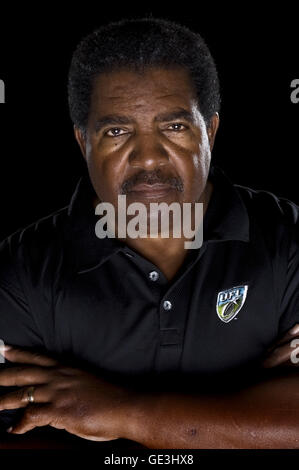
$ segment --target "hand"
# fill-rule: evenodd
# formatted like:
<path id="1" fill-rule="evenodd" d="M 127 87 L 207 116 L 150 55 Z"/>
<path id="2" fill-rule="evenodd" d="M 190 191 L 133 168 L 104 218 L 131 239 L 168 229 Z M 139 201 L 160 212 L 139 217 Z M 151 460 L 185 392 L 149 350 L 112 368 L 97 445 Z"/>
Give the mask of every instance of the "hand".
<path id="1" fill-rule="evenodd" d="M 269 349 L 267 355 L 262 364 L 263 368 L 270 368 L 280 366 L 284 366 L 299 367 L 299 324 L 296 324 L 280 339 Z"/>
<path id="2" fill-rule="evenodd" d="M 0 410 L 22 408 L 26 408 L 23 416 L 10 432 L 18 434 L 24 433 L 36 427 L 49 425 L 58 429 L 63 429 L 82 438 L 99 441 L 105 441 L 125 437 L 124 431 L 128 426 L 127 414 L 130 405 L 134 400 L 132 392 L 126 389 L 107 382 L 92 374 L 79 369 L 64 366 L 57 361 L 50 357 L 13 347 L 6 346 L 2 353 L 9 361 L 23 364 L 0 371 L 0 386 L 17 386 L 22 388 L 0 397 Z M 34 386 L 34 403 L 28 402 L 28 389 Z"/>

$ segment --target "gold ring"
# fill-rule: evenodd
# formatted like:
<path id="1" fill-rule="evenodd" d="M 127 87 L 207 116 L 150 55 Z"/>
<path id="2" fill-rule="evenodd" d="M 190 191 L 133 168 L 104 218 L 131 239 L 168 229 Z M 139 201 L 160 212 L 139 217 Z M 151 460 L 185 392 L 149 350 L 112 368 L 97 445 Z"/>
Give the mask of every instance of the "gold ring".
<path id="1" fill-rule="evenodd" d="M 33 386 L 29 388 L 27 392 L 27 400 L 29 403 L 33 403 L 34 401 L 34 392 L 35 388 Z"/>

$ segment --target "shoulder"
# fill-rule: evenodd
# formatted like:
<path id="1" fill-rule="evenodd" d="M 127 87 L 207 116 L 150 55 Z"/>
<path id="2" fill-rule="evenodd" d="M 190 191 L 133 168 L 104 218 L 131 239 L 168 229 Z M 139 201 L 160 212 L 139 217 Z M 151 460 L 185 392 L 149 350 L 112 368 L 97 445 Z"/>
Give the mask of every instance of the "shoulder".
<path id="1" fill-rule="evenodd" d="M 44 217 L 25 227 L 19 229 L 3 240 L 0 244 L 0 272 L 7 269 L 7 266 L 13 264 L 20 264 L 24 267 L 30 259 L 30 264 L 34 264 L 35 259 L 45 259 L 46 254 L 57 251 L 61 245 L 63 238 L 63 232 L 68 213 L 68 205 Z"/>
<path id="2" fill-rule="evenodd" d="M 281 283 L 282 279 L 286 279 L 287 274 L 299 269 L 299 206 L 294 202 L 286 198 L 278 196 L 269 191 L 263 190 L 258 190 L 235 184 L 234 185 L 246 208 L 249 219 L 250 235 L 251 244 L 263 253 L 269 256 L 273 265 L 273 269 L 277 274 L 277 283 Z M 298 280 L 298 273 L 296 277 Z"/>
<path id="3" fill-rule="evenodd" d="M 250 217 L 255 220 L 261 225 L 272 229 L 280 226 L 291 231 L 297 228 L 298 230 L 299 220 L 299 206 L 294 202 L 284 197 L 280 197 L 269 191 L 265 190 L 258 190 L 234 183 L 235 188 L 242 200 L 247 210 Z"/>

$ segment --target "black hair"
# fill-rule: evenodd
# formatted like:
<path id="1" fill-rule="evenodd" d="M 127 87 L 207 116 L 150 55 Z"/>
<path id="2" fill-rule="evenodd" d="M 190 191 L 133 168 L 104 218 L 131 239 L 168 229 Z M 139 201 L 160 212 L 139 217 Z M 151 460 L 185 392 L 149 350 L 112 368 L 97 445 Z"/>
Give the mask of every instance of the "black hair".
<path id="1" fill-rule="evenodd" d="M 137 71 L 141 71 L 150 66 L 167 68 L 179 66 L 185 68 L 189 73 L 195 87 L 199 108 L 207 125 L 212 115 L 220 110 L 220 96 L 218 75 L 215 63 L 205 42 L 201 36 L 184 26 L 168 20 L 156 18 L 140 18 L 138 19 L 124 19 L 120 21 L 110 23 L 101 27 L 82 39 L 73 54 L 68 77 L 68 98 L 70 114 L 73 123 L 85 133 L 87 124 L 93 83 L 94 78 L 102 72 L 107 72 L 123 68 L 128 68 Z"/>

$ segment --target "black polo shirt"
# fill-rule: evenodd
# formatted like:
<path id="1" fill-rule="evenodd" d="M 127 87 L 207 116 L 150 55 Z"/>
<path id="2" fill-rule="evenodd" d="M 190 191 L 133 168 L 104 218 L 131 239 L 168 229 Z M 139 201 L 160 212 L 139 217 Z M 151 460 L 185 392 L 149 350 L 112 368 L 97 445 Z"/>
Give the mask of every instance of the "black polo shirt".
<path id="1" fill-rule="evenodd" d="M 95 194 L 87 174 L 82 177 L 71 200 L 70 205 L 14 234 L 2 242 L 0 253 L 0 337 L 7 344 L 44 349 L 48 352 L 72 358 L 77 365 L 83 363 L 96 368 L 103 376 L 140 384 L 149 377 L 152 382 L 157 378 L 174 377 L 178 384 L 190 376 L 199 380 L 229 372 L 245 371 L 258 363 L 268 347 L 277 337 L 299 321 L 299 303 L 298 206 L 289 200 L 277 197 L 269 192 L 233 184 L 219 167 L 211 166 L 209 178 L 215 185 L 204 220 L 204 241 L 200 249 L 191 249 L 177 275 L 169 282 L 157 266 L 117 239 L 98 239 L 95 234 L 95 225 L 97 220 L 92 203 Z"/>

